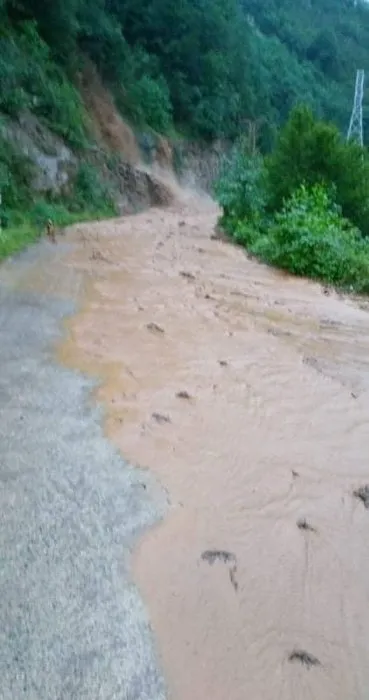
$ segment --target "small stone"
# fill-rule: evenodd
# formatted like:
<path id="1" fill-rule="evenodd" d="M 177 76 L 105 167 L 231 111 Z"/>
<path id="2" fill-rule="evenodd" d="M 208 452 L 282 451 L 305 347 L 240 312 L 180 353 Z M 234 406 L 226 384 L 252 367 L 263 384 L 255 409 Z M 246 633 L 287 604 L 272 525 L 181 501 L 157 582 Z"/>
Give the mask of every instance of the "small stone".
<path id="1" fill-rule="evenodd" d="M 180 271 L 180 276 L 182 276 L 184 278 L 191 279 L 189 280 L 194 280 L 196 279 L 194 274 L 190 272 L 184 271 Z"/>
<path id="2" fill-rule="evenodd" d="M 164 334 L 164 329 L 156 323 L 151 322 L 145 327 L 152 332 L 161 333 L 159 334 Z"/>
<path id="3" fill-rule="evenodd" d="M 299 519 L 297 522 L 297 527 L 302 530 L 313 532 L 316 532 L 316 530 L 313 526 L 308 523 L 306 519 Z"/>
<path id="4" fill-rule="evenodd" d="M 366 509 L 369 509 L 369 485 L 365 485 L 354 491 L 353 496 L 360 500 L 361 500 Z"/>
<path id="5" fill-rule="evenodd" d="M 321 663 L 318 658 L 307 652 L 299 649 L 295 649 L 295 650 L 291 652 L 288 658 L 289 662 L 295 662 L 297 661 L 304 665 L 309 669 L 314 666 L 321 666 Z"/>
<path id="6" fill-rule="evenodd" d="M 180 399 L 190 400 L 191 398 L 190 394 L 186 391 L 179 391 L 178 393 L 177 391 L 176 397 Z"/>
<path id="7" fill-rule="evenodd" d="M 157 423 L 162 424 L 167 423 L 171 423 L 171 420 L 169 416 L 159 413 L 155 412 L 153 414 L 152 412 L 152 417 Z"/>

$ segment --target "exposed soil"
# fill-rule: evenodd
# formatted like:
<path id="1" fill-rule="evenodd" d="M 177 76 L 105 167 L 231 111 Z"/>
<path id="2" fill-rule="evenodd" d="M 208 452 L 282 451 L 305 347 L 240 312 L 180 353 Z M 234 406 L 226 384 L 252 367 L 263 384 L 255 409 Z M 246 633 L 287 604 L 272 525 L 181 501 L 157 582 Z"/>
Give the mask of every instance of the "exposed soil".
<path id="1" fill-rule="evenodd" d="M 122 157 L 131 165 L 137 165 L 140 161 L 140 154 L 135 136 L 132 130 L 119 114 L 110 92 L 105 88 L 95 67 L 91 62 L 85 59 L 85 66 L 79 77 L 79 87 L 91 121 L 91 125 L 96 139 L 110 149 L 112 153 Z"/>
<path id="2" fill-rule="evenodd" d="M 242 250 L 213 237 L 218 213 L 212 202 L 189 197 L 169 208 L 111 222 L 77 227 L 68 236 L 77 246 L 65 265 L 80 270 L 84 280 L 82 311 L 68 323 L 69 335 L 58 353 L 63 362 L 101 378 L 96 397 L 106 409 L 105 431 L 127 459 L 153 471 L 169 494 L 170 504 L 166 519 L 143 538 L 134 556 L 134 574 L 149 610 L 172 700 L 276 700 L 366 700 L 368 692 L 369 606 L 368 517 L 365 486 L 369 476 L 369 315 L 357 302 L 325 291 L 318 285 L 271 270 L 246 257 Z"/>

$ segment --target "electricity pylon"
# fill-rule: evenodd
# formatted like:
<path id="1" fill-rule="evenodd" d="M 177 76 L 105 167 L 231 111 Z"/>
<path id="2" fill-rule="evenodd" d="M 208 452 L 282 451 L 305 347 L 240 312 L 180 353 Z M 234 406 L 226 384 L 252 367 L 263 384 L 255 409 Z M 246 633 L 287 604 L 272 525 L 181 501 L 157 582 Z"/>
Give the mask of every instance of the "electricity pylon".
<path id="1" fill-rule="evenodd" d="M 363 127 L 362 108 L 364 88 L 364 77 L 365 75 L 364 70 L 357 70 L 356 79 L 354 103 L 351 116 L 347 137 L 347 140 L 357 140 L 363 147 Z"/>

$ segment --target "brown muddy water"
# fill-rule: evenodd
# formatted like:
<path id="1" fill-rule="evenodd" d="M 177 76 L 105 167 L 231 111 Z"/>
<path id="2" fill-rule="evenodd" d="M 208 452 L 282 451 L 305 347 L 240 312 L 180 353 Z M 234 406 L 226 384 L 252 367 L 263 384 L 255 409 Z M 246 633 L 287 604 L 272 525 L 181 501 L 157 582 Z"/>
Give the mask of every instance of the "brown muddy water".
<path id="1" fill-rule="evenodd" d="M 362 301 L 345 298 L 314 284 L 278 273 L 248 259 L 242 250 L 213 237 L 218 212 L 211 202 L 189 199 L 167 210 L 158 210 L 107 223 L 77 227 L 68 237 L 77 244 L 60 277 L 68 280 L 68 269 L 79 270 L 84 281 L 82 311 L 68 323 L 69 334 L 59 353 L 64 362 L 102 378 L 96 397 L 106 406 L 106 431 L 126 459 L 154 471 L 167 492 L 170 505 L 166 519 L 141 540 L 134 557 L 134 576 L 149 609 L 171 700 L 367 700 L 369 693 L 369 493 L 357 491 L 369 482 L 369 307 Z"/>

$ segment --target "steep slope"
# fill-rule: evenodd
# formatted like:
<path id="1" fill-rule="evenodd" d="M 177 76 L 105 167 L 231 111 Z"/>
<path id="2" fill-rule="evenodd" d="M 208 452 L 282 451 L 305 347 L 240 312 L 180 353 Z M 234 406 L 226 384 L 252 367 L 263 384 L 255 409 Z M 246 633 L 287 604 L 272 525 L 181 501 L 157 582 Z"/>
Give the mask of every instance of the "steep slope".
<path id="1" fill-rule="evenodd" d="M 369 5 L 347 0 L 312 0 L 302 5 L 295 0 L 265 0 L 184 0 L 179 4 L 174 0 L 95 0 L 66 0 L 46 4 L 40 0 L 0 0 L 0 162 L 1 220 L 3 226 L 18 227 L 20 221 L 39 229 L 50 216 L 61 225 L 75 217 L 109 216 L 128 201 L 122 194 L 121 167 L 124 171 L 123 190 L 127 182 L 127 167 L 136 167 L 142 157 L 146 164 L 145 202 L 150 201 L 147 165 L 156 162 L 165 168 L 186 159 L 186 142 L 201 144 L 235 139 L 249 122 L 258 126 L 259 147 L 266 151 L 271 148 L 277 131 L 296 101 L 308 102 L 320 116 L 334 120 L 344 132 L 349 122 L 356 67 L 369 67 Z M 38 125 L 36 129 L 59 137 L 56 157 L 62 171 L 57 173 L 58 187 L 34 189 L 34 182 L 47 182 L 48 171 L 55 170 L 55 148 L 37 155 L 36 168 L 46 162 L 45 172 L 34 173 L 36 148 L 25 146 L 29 133 L 16 142 L 8 136 L 20 131 L 20 123 Z M 205 149 L 196 145 L 198 169 L 209 182 L 208 168 L 200 167 Z M 59 156 L 65 145 L 68 149 L 67 168 Z M 140 179 L 137 169 L 133 178 L 129 175 L 130 186 Z M 364 109 L 368 126 L 368 109 Z"/>
<path id="2" fill-rule="evenodd" d="M 240 0 L 254 30 L 254 39 L 260 61 L 260 75 L 274 113 L 283 119 L 296 101 L 309 102 L 323 118 L 335 120 L 343 130 L 347 128 L 352 104 L 355 73 L 358 68 L 369 69 L 369 8 L 367 3 L 350 0 L 314 0 L 304 3 L 287 0 L 267 0 L 261 3 L 256 0 Z M 366 122 L 368 127 L 369 105 L 365 109 Z"/>
<path id="3" fill-rule="evenodd" d="M 82 141 L 76 96 L 68 87 L 65 75 L 74 76 L 81 65 L 81 49 L 96 65 L 105 82 L 113 92 L 119 108 L 138 126 L 148 125 L 159 132 L 170 132 L 175 127 L 193 136 L 211 139 L 237 135 L 246 119 L 262 119 L 264 146 L 269 146 L 273 132 L 285 118 L 291 106 L 297 101 L 308 101 L 322 116 L 334 119 L 342 128 L 346 128 L 350 112 L 355 71 L 357 67 L 367 68 L 369 63 L 369 6 L 360 0 L 311 0 L 303 4 L 295 0 L 195 0 L 184 0 L 179 4 L 174 0 L 116 0 L 109 1 L 69 0 L 46 4 L 40 0 L 30 0 L 27 4 L 12 0 L 3 0 L 0 11 L 5 28 L 0 44 L 1 67 L 0 87 L 12 88 L 0 91 L 0 108 L 13 111 L 26 101 L 70 137 Z M 36 70 L 39 62 L 44 66 L 41 73 Z M 53 90 L 46 88 L 50 81 L 55 86 Z M 72 121 L 69 106 L 74 103 Z M 28 67 L 32 67 L 32 85 Z"/>

